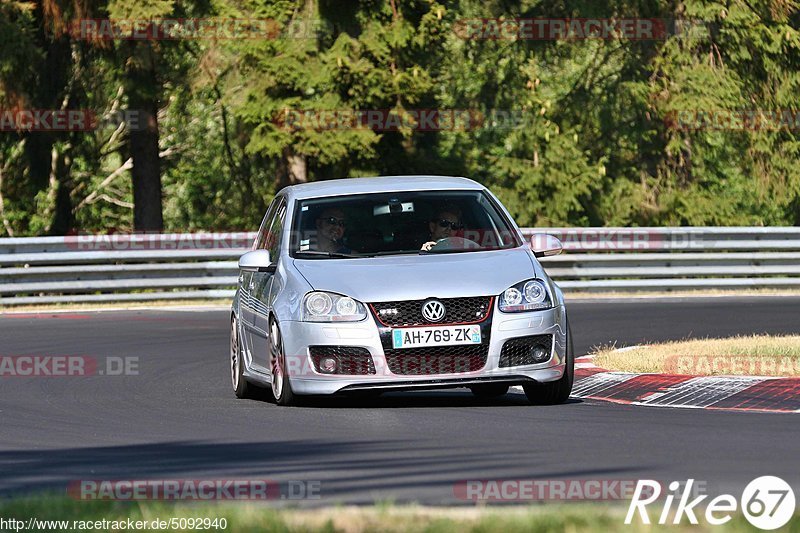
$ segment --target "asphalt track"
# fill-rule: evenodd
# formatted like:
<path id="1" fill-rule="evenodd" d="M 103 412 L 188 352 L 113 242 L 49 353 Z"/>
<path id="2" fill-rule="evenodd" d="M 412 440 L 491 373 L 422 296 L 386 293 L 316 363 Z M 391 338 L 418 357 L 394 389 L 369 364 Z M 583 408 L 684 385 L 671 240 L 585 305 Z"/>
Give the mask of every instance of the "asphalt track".
<path id="1" fill-rule="evenodd" d="M 138 375 L 123 376 L 0 378 L 0 496 L 48 489 L 62 492 L 69 481 L 81 479 L 190 479 L 257 478 L 321 482 L 321 499 L 308 505 L 386 501 L 443 504 L 463 503 L 454 496 L 454 484 L 467 479 L 615 479 L 702 480 L 710 490 L 740 494 L 747 482 L 760 475 L 779 475 L 800 490 L 800 420 L 793 414 L 744 413 L 615 405 L 592 401 L 576 401 L 555 407 L 531 407 L 515 393 L 495 401 L 476 401 L 467 390 L 395 393 L 374 400 L 338 400 L 311 407 L 281 408 L 264 401 L 236 400 L 230 389 L 228 369 L 228 313 L 221 310 L 199 312 L 150 310 L 35 316 L 0 316 L 0 355 L 80 355 L 98 357 L 138 357 Z M 797 333 L 800 328 L 800 298 L 786 297 L 690 299 L 666 301 L 636 300 L 572 302 L 568 307 L 578 354 L 595 345 L 613 342 L 622 345 L 667 339 L 753 333 Z"/>

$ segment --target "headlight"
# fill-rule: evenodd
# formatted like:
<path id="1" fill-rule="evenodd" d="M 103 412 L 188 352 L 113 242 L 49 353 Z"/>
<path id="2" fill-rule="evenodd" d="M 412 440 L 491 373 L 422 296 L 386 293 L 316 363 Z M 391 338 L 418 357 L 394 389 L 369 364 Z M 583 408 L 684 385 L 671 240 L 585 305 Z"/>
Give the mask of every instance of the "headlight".
<path id="1" fill-rule="evenodd" d="M 366 307 L 361 303 L 349 297 L 327 292 L 315 291 L 307 294 L 304 299 L 302 309 L 302 320 L 310 322 L 348 322 L 359 321 L 365 319 L 367 315 Z"/>
<path id="2" fill-rule="evenodd" d="M 535 279 L 519 283 L 509 288 L 502 293 L 499 299 L 499 309 L 503 312 L 517 312 L 552 308 L 552 304 L 546 286 L 541 280 Z"/>

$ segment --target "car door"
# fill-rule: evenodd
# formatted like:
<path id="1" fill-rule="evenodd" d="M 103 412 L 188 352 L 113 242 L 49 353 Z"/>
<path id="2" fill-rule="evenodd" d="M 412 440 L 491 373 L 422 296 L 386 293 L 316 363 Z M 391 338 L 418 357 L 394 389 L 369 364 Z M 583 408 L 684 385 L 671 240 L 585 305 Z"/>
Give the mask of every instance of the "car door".
<path id="1" fill-rule="evenodd" d="M 254 297 L 255 285 L 254 273 L 240 271 L 239 285 L 240 289 L 240 319 L 242 344 L 250 362 L 253 362 L 253 339 L 252 333 L 255 322 L 256 301 Z M 252 248 L 253 250 L 264 249 L 269 230 L 281 199 L 276 197 L 270 205 L 260 227 Z"/>
<path id="2" fill-rule="evenodd" d="M 251 331 L 253 365 L 260 370 L 268 371 L 269 367 L 268 352 L 268 342 L 269 328 L 268 319 L 271 306 L 270 295 L 275 276 L 273 272 L 257 272 L 252 274 L 251 282 L 254 307 L 253 320 Z M 281 198 L 264 240 L 261 246 L 270 252 L 271 262 L 278 263 L 280 256 L 280 245 L 284 232 L 287 207 L 285 199 Z"/>

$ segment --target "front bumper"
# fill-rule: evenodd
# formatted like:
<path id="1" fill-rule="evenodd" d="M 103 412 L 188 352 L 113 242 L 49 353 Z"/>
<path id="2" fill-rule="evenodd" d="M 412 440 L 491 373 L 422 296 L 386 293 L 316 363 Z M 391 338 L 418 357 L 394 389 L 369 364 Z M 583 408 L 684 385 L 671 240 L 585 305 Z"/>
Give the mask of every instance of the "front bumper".
<path id="1" fill-rule="evenodd" d="M 565 369 L 566 339 L 566 317 L 563 305 L 547 310 L 518 313 L 501 313 L 495 304 L 491 317 L 488 354 L 485 366 L 480 371 L 442 374 L 409 375 L 392 373 L 385 357 L 378 326 L 371 316 L 359 323 L 313 323 L 293 321 L 280 323 L 291 386 L 294 392 L 303 395 L 320 395 L 359 390 L 403 390 L 470 386 L 475 384 L 497 382 L 516 384 L 553 381 L 561 378 Z M 357 346 L 369 350 L 375 365 L 376 373 L 369 375 L 339 375 L 323 374 L 317 371 L 311 361 L 309 346 Z M 499 367 L 501 347 L 510 338 L 547 334 L 554 336 L 551 358 L 543 363 L 522 366 Z"/>

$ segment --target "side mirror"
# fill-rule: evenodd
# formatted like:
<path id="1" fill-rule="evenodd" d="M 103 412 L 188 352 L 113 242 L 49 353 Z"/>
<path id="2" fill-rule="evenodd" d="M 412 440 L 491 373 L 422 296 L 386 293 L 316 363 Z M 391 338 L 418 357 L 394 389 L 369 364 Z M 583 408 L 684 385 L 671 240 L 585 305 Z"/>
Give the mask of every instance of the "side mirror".
<path id="1" fill-rule="evenodd" d="M 537 258 L 538 257 L 554 256 L 560 254 L 563 248 L 561 241 L 557 238 L 551 235 L 545 234 L 534 234 L 531 239 L 531 248 Z"/>
<path id="2" fill-rule="evenodd" d="M 269 251 L 265 250 L 257 250 L 248 252 L 240 257 L 238 264 L 240 270 L 248 272 L 265 272 L 274 273 L 277 265 L 271 262 Z"/>

